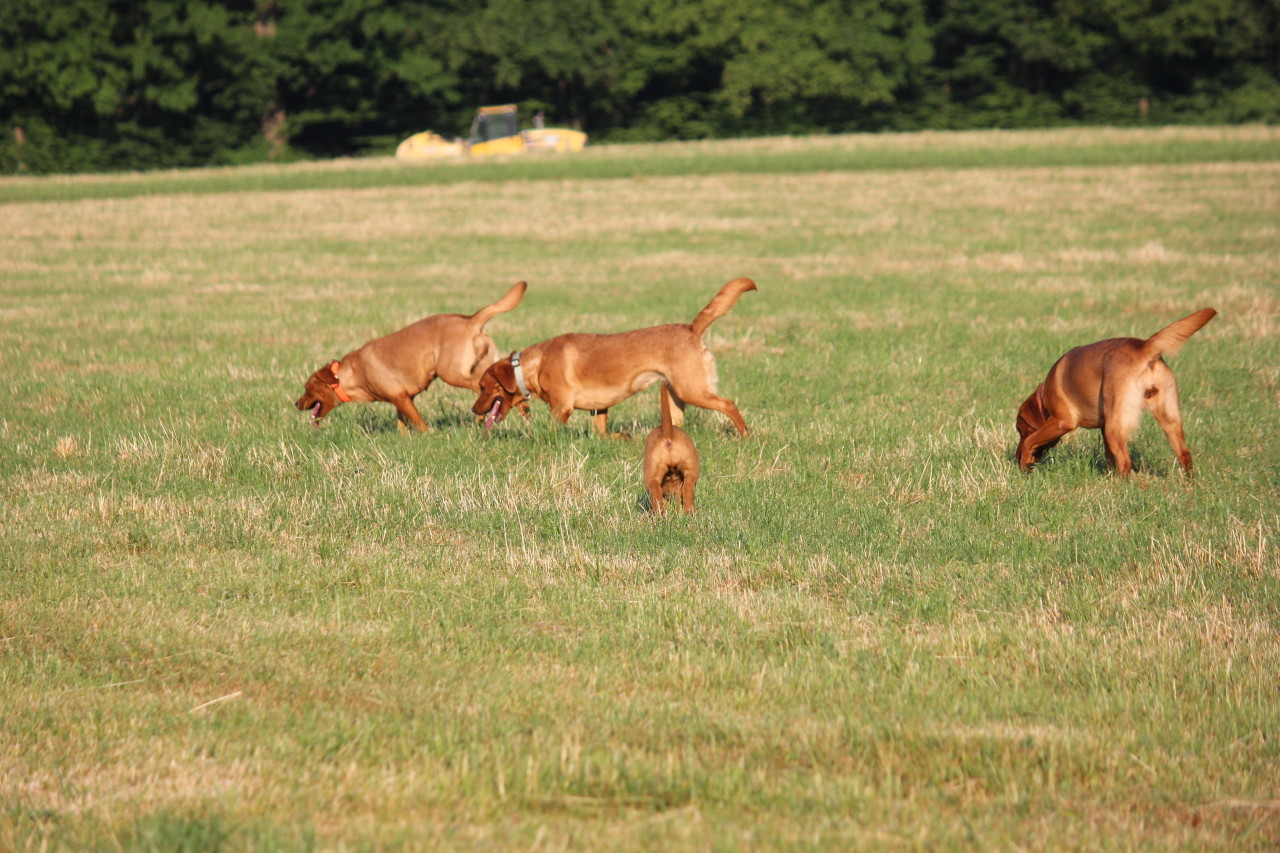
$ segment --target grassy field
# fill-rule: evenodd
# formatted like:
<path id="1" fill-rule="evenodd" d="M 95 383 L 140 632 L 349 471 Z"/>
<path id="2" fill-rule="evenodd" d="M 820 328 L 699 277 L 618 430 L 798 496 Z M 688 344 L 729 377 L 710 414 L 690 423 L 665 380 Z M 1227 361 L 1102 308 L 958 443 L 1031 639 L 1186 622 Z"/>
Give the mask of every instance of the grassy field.
<path id="1" fill-rule="evenodd" d="M 385 161 L 134 176 L 0 180 L 0 487 L 0 849 L 145 850 L 841 850 L 865 848 L 1273 849 L 1280 844 L 1280 460 L 1280 128 L 1230 130 L 950 134 L 606 148 L 576 158 L 405 169 Z M 417 400 L 432 433 L 400 436 L 390 406 L 342 406 L 317 430 L 290 404 L 319 364 L 430 312 L 471 312 L 525 278 L 525 304 L 488 326 L 504 351 L 570 330 L 605 332 L 691 319 L 725 281 L 745 274 L 760 284 L 709 331 L 723 393 L 737 401 L 753 433 L 740 440 L 722 415 L 691 410 L 686 426 L 703 456 L 698 514 L 654 519 L 641 504 L 640 443 L 593 439 L 583 414 L 556 428 L 544 403 L 485 434 L 461 389 L 435 386 Z M 1222 312 L 1173 359 L 1199 478 L 1187 481 L 1150 418 L 1132 442 L 1139 471 L 1125 482 L 1105 473 L 1099 433 L 1073 434 L 1029 477 L 1013 463 L 1015 409 L 1066 348 L 1105 337 L 1148 334 L 1204 305 Z M 612 410 L 612 422 L 640 436 L 656 423 L 656 387 Z"/>

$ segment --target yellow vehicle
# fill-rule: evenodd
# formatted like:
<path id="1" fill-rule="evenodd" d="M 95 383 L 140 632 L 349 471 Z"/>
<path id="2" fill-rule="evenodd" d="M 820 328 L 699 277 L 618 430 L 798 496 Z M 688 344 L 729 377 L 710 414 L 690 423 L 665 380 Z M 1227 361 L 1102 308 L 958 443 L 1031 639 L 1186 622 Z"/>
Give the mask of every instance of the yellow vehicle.
<path id="1" fill-rule="evenodd" d="M 516 105 L 481 106 L 477 111 L 467 140 L 447 140 L 430 130 L 416 134 L 403 141 L 397 148 L 396 158 L 409 161 L 423 161 L 466 154 L 476 157 L 546 151 L 560 153 L 580 150 L 586 145 L 587 135 L 583 132 L 565 128 L 543 128 L 540 119 L 535 120 L 536 128 L 520 130 Z"/>
<path id="2" fill-rule="evenodd" d="M 536 128 L 521 131 L 519 127 L 516 106 L 510 104 L 478 108 L 467 143 L 467 152 L 472 156 L 548 151 L 559 153 L 581 150 L 586 145 L 587 135 L 582 132 L 565 128 L 541 128 L 541 119 L 535 119 Z"/>
<path id="3" fill-rule="evenodd" d="M 448 140 L 433 131 L 425 131 L 416 134 L 402 141 L 398 146 L 395 155 L 397 159 L 414 162 L 461 156 L 465 151 L 462 140 Z"/>

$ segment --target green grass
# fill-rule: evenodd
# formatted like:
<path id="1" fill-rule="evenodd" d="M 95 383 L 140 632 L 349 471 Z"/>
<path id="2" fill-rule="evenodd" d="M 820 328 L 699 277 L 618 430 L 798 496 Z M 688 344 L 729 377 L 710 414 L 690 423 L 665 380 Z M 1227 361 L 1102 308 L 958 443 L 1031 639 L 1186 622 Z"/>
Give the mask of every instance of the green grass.
<path id="1" fill-rule="evenodd" d="M 9 391 L 0 411 L 0 708 L 0 848 L 68 850 L 1113 848 L 1273 849 L 1280 840 L 1280 760 L 1277 404 L 1280 400 L 1280 133 L 1244 130 L 891 136 L 601 149 L 590 157 L 405 170 L 379 163 L 0 183 L 0 358 Z M 475 310 L 527 278 L 525 304 L 489 324 L 504 349 L 572 330 L 604 332 L 690 319 L 725 281 L 742 274 L 760 284 L 710 330 L 723 393 L 737 401 L 754 432 L 741 440 L 721 415 L 691 410 L 687 426 L 703 457 L 697 515 L 653 519 L 641 506 L 640 443 L 594 440 L 582 414 L 555 428 L 543 403 L 485 434 L 461 390 L 436 386 L 417 401 L 433 433 L 399 436 L 389 406 L 343 406 L 316 430 L 290 404 L 317 365 L 427 313 Z M 1073 434 L 1029 477 L 1013 463 L 1016 407 L 1066 348 L 1108 336 L 1148 334 L 1206 304 L 1222 312 L 1173 359 L 1199 478 L 1187 481 L 1149 418 L 1132 444 L 1139 471 L 1125 482 L 1105 473 L 1098 433 Z M 656 388 L 613 409 L 612 420 L 639 438 L 656 423 Z"/>
<path id="2" fill-rule="evenodd" d="M 1010 167 L 1138 165 L 1225 162 L 1274 162 L 1280 137 L 1270 126 L 1226 128 L 1090 129 L 1038 131 L 983 131 L 864 135 L 596 146 L 571 156 L 527 156 L 477 160 L 459 159 L 408 165 L 387 157 L 317 163 L 51 178 L 0 178 L 0 203 L 115 198 L 170 194 L 412 187 L 520 180 L 546 181 L 741 174 L 803 174 L 812 172 Z"/>

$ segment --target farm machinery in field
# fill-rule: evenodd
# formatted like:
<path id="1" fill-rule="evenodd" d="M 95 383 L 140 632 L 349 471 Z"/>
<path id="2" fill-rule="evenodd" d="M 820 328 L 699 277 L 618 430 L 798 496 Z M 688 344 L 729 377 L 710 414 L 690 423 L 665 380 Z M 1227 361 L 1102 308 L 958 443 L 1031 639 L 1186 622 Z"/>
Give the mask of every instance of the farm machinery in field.
<path id="1" fill-rule="evenodd" d="M 413 135 L 401 142 L 396 151 L 396 159 L 413 162 L 465 156 L 478 157 L 539 152 L 561 153 L 581 150 L 586 145 L 587 135 L 583 132 L 566 128 L 542 128 L 540 118 L 535 121 L 535 128 L 520 130 L 517 107 L 512 104 L 480 107 L 477 111 L 468 138 L 450 140 L 432 131 L 426 131 Z"/>

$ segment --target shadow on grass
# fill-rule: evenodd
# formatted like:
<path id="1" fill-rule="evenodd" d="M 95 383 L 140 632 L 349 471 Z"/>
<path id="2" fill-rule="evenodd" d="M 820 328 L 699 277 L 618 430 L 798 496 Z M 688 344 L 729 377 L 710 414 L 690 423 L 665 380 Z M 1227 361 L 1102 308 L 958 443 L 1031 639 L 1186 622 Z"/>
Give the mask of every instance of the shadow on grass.
<path id="1" fill-rule="evenodd" d="M 409 426 L 406 433 L 400 426 L 393 407 L 374 404 L 357 406 L 354 419 L 356 428 L 369 435 L 403 434 L 412 436 L 421 434 L 415 429 Z M 477 425 L 476 417 L 468 413 L 464 414 L 453 410 L 442 409 L 433 414 L 424 415 L 423 419 L 429 428 L 427 434 L 438 431 L 473 428 Z M 332 419 L 335 414 L 330 414 L 327 419 Z"/>
<path id="2" fill-rule="evenodd" d="M 1078 442 L 1067 446 L 1058 446 L 1044 452 L 1038 457 L 1029 474 L 1033 475 L 1037 472 L 1047 472 L 1057 468 L 1061 470 L 1069 470 L 1077 468 L 1086 468 L 1103 475 L 1114 473 L 1101 444 L 1087 448 Z M 1148 470 L 1148 460 L 1141 449 L 1130 446 L 1129 451 L 1134 473 L 1156 476 L 1161 476 L 1161 470 L 1158 462 L 1152 463 L 1153 467 Z M 1019 462 L 1015 447 L 1004 456 L 1014 468 L 1018 468 Z"/>
<path id="3" fill-rule="evenodd" d="M 225 850 L 271 850 L 282 851 L 315 849 L 316 843 L 313 830 L 307 826 L 282 834 L 278 828 L 270 825 L 256 825 L 233 827 L 219 815 L 181 815 L 163 811 L 139 817 L 121 838 L 102 848 L 111 850 L 148 851 L 155 853 L 214 853 Z"/>

